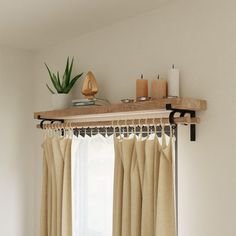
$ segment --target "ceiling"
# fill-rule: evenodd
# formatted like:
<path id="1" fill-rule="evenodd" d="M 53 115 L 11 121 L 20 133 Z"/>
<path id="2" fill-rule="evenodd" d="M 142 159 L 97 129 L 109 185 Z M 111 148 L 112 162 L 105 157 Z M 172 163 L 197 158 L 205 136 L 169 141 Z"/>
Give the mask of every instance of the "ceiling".
<path id="1" fill-rule="evenodd" d="M 32 50 L 39 50 L 41 49 L 71 38 L 84 34 L 133 16 L 155 9 L 168 0 L 19 0 L 0 0 L 0 44 L 23 49 Z"/>

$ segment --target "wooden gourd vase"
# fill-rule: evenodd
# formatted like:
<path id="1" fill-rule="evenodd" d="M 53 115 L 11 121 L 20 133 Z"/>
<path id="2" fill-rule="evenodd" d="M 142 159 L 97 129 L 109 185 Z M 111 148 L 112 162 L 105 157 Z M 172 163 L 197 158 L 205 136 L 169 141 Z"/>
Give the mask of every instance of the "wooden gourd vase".
<path id="1" fill-rule="evenodd" d="M 94 95 L 98 92 L 98 87 L 97 82 L 95 78 L 95 77 L 91 71 L 89 71 L 86 75 L 85 79 L 83 83 L 82 89 L 82 93 L 86 99 L 94 99 Z"/>

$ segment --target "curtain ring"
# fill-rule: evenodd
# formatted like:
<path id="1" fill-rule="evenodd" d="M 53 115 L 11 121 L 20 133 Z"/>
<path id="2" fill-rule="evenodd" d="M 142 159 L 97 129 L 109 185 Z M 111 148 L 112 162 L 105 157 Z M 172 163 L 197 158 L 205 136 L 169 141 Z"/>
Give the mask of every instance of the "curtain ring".
<path id="1" fill-rule="evenodd" d="M 121 130 L 122 132 L 121 127 L 120 121 L 118 121 L 118 125 L 119 131 L 120 137 L 121 135 Z"/>
<path id="2" fill-rule="evenodd" d="M 56 135 L 57 137 L 58 133 L 57 130 L 58 132 L 57 127 L 57 123 L 54 123 L 54 126 Z"/>
<path id="3" fill-rule="evenodd" d="M 67 136 L 68 138 L 70 134 L 70 130 L 68 124 L 68 123 L 66 123 Z"/>
<path id="4" fill-rule="evenodd" d="M 64 126 L 60 124 L 59 127 L 61 136 L 64 137 Z"/>
<path id="5" fill-rule="evenodd" d="M 157 135 L 157 126 L 155 122 L 154 123 L 154 134 Z"/>
<path id="6" fill-rule="evenodd" d="M 48 124 L 47 126 L 48 130 L 48 135 L 51 136 L 52 131 L 52 127 Z"/>
<path id="7" fill-rule="evenodd" d="M 139 127 L 137 128 L 139 128 L 139 133 L 138 135 L 139 137 L 141 132 L 140 119 L 137 119 L 137 126 L 135 128 Z"/>
<path id="8" fill-rule="evenodd" d="M 70 131 L 68 123 L 66 123 L 66 129 L 67 137 L 71 136 L 70 135 Z"/>
<path id="9" fill-rule="evenodd" d="M 64 136 L 65 139 L 66 137 L 66 126 L 67 125 L 63 124 Z"/>
<path id="10" fill-rule="evenodd" d="M 66 137 L 66 128 L 64 124 L 62 124 L 62 131 L 64 132 L 62 132 L 64 136 L 65 139 Z"/>
<path id="11" fill-rule="evenodd" d="M 48 130 L 46 125 L 45 128 L 45 132 L 47 136 L 47 134 Z"/>
<path id="12" fill-rule="evenodd" d="M 143 125 L 141 124 L 141 120 L 140 118 L 140 123 L 141 127 L 140 125 L 140 132 L 142 138 L 143 132 Z"/>
<path id="13" fill-rule="evenodd" d="M 153 131 L 151 127 L 151 134 L 153 134 L 154 126 L 154 118 L 152 118 L 153 129 Z"/>
<path id="14" fill-rule="evenodd" d="M 50 124 L 50 128 L 51 126 L 50 131 L 50 136 L 52 137 L 54 133 L 54 129 L 53 124 Z"/>
<path id="15" fill-rule="evenodd" d="M 170 138 L 174 137 L 173 136 L 173 133 L 172 124 L 169 124 L 170 134 Z"/>
<path id="16" fill-rule="evenodd" d="M 114 134 L 116 133 L 116 128 L 114 124 L 114 121 L 116 120 L 112 120 L 113 135 Z"/>
<path id="17" fill-rule="evenodd" d="M 125 120 L 124 120 L 124 125 L 123 124 L 121 124 L 121 131 L 123 136 L 125 136 Z M 122 126 L 124 126 L 122 127 Z M 122 121 L 122 120 L 121 120 Z M 123 128 L 123 129 L 122 129 Z"/>
<path id="18" fill-rule="evenodd" d="M 52 129 L 51 125 L 48 125 L 48 134 L 51 138 Z"/>
<path id="19" fill-rule="evenodd" d="M 59 137 L 62 137 L 61 128 L 59 122 L 57 125 L 58 133 Z"/>
<path id="20" fill-rule="evenodd" d="M 161 122 L 162 132 L 162 137 L 165 133 L 165 124 L 163 122 L 163 118 L 161 118 Z"/>
<path id="21" fill-rule="evenodd" d="M 105 137 L 109 136 L 108 135 L 108 132 L 107 131 L 108 127 L 105 126 Z"/>
<path id="22" fill-rule="evenodd" d="M 80 135 L 80 130 L 79 126 L 75 128 L 78 129 L 78 138 Z"/>
<path id="23" fill-rule="evenodd" d="M 57 123 L 53 123 L 54 129 L 54 135 L 56 136 L 57 135 L 56 124 Z"/>
<path id="24" fill-rule="evenodd" d="M 127 118 L 125 121 L 127 132 L 127 138 L 129 135 L 129 128 Z"/>
<path id="25" fill-rule="evenodd" d="M 73 131 L 72 124 L 73 123 L 69 122 L 70 130 L 70 138 L 73 138 Z"/>
<path id="26" fill-rule="evenodd" d="M 59 124 L 58 125 L 59 133 L 62 138 L 64 135 L 65 134 L 61 131 L 63 131 L 63 127 Z"/>
<path id="27" fill-rule="evenodd" d="M 149 136 L 150 127 L 148 123 L 148 118 L 145 119 L 145 120 L 147 128 L 147 135 Z"/>
<path id="28" fill-rule="evenodd" d="M 163 118 L 161 116 L 160 121 L 160 127 L 162 131 L 163 129 Z"/>
<path id="29" fill-rule="evenodd" d="M 81 129 L 82 135 L 83 133 L 83 122 L 80 127 Z"/>
<path id="30" fill-rule="evenodd" d="M 134 134 L 136 137 L 136 126 L 133 118 L 132 122 L 134 129 Z"/>
<path id="31" fill-rule="evenodd" d="M 58 123 L 55 123 L 56 135 L 59 139 L 60 136 L 58 128 Z"/>
<path id="32" fill-rule="evenodd" d="M 55 134 L 55 125 L 56 124 L 52 123 L 52 136 L 56 135 Z"/>
<path id="33" fill-rule="evenodd" d="M 57 126 L 59 137 L 62 137 L 61 127 L 59 123 L 58 122 Z"/>
<path id="34" fill-rule="evenodd" d="M 44 128 L 43 139 L 45 140 L 47 136 L 47 131 L 46 127 Z"/>
<path id="35" fill-rule="evenodd" d="M 111 127 L 113 130 L 113 134 L 114 132 L 114 120 L 112 120 L 111 123 Z"/>

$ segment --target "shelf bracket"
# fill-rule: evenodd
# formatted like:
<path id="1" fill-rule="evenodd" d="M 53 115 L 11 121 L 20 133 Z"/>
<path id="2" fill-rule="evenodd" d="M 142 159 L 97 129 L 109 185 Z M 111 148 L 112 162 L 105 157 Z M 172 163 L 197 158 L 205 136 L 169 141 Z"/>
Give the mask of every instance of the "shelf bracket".
<path id="1" fill-rule="evenodd" d="M 38 115 L 37 119 L 42 121 L 40 123 L 40 128 L 43 129 L 44 122 L 48 121 L 52 124 L 55 122 L 59 122 L 63 123 L 66 122 L 62 119 L 48 119 L 42 118 L 39 116 Z"/>
<path id="2" fill-rule="evenodd" d="M 174 124 L 176 125 L 175 121 L 174 120 L 175 114 L 178 113 L 180 114 L 180 117 L 184 117 L 186 114 L 190 114 L 191 119 L 192 118 L 196 117 L 196 111 L 192 110 L 183 109 L 179 109 L 173 108 L 171 104 L 166 104 L 166 110 L 170 110 L 172 112 L 169 115 L 169 120 L 170 124 Z M 190 141 L 196 141 L 196 124 L 190 124 Z"/>

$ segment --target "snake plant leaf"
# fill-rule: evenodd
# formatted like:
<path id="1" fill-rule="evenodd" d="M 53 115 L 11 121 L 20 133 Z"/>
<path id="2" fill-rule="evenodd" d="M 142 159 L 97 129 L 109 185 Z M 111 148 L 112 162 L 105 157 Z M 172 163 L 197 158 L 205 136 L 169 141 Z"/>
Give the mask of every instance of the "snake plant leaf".
<path id="1" fill-rule="evenodd" d="M 63 76 L 60 79 L 60 75 L 58 71 L 56 74 L 52 73 L 46 63 L 44 63 L 46 67 L 50 77 L 52 83 L 57 93 L 68 93 L 74 85 L 77 80 L 81 77 L 83 73 L 76 75 L 71 81 L 72 69 L 73 69 L 74 57 L 72 59 L 70 63 L 70 57 L 67 57 L 66 66 Z M 55 93 L 54 92 L 46 83 L 47 87 L 51 93 Z"/>
<path id="2" fill-rule="evenodd" d="M 68 74 L 69 66 L 69 57 L 67 57 L 66 70 L 65 69 L 66 74 Z"/>
<path id="3" fill-rule="evenodd" d="M 70 60 L 68 56 L 67 61 L 68 68 L 65 81 L 65 87 L 66 87 L 70 84 L 71 74 L 73 66 L 73 62 L 74 58 L 72 60 L 70 64 Z"/>
<path id="4" fill-rule="evenodd" d="M 66 86 L 66 75 L 64 73 L 62 80 L 62 87 L 65 88 Z"/>
<path id="5" fill-rule="evenodd" d="M 65 71 L 63 77 L 62 83 L 63 87 L 66 87 L 67 85 L 68 76 L 69 66 L 69 57 L 67 57 L 67 59 Z"/>
<path id="6" fill-rule="evenodd" d="M 56 90 L 57 90 L 57 82 L 52 74 L 51 81 L 52 83 Z"/>
<path id="7" fill-rule="evenodd" d="M 62 89 L 60 85 L 57 80 L 57 76 L 53 73 L 52 75 L 53 77 L 53 81 L 52 79 L 53 84 L 56 89 L 58 93 L 62 93 Z"/>
<path id="8" fill-rule="evenodd" d="M 49 75 L 52 81 L 52 77 L 53 78 L 50 70 L 46 63 L 44 63 L 48 71 Z"/>
<path id="9" fill-rule="evenodd" d="M 60 79 L 59 72 L 57 72 L 57 80 L 58 84 L 61 89 L 62 91 L 63 89 L 63 88 L 61 84 Z"/>
<path id="10" fill-rule="evenodd" d="M 57 91 L 58 93 L 59 91 L 57 90 L 60 90 L 59 86 L 57 84 L 57 79 L 55 79 L 55 75 L 51 73 L 50 69 L 49 68 L 45 62 L 45 65 L 49 74 L 51 80 L 53 85 Z"/>
<path id="11" fill-rule="evenodd" d="M 75 83 L 83 74 L 84 73 L 82 73 L 78 75 L 73 78 L 69 84 L 65 89 L 65 91 L 64 89 L 65 93 L 68 93 L 72 88 Z"/>
<path id="12" fill-rule="evenodd" d="M 70 82 L 71 75 L 73 66 L 74 58 L 74 56 L 72 59 L 68 73 L 68 80 L 66 86 L 68 86 Z M 68 58 L 69 58 L 69 57 L 68 56 Z"/>
<path id="13" fill-rule="evenodd" d="M 47 83 L 46 85 L 47 87 L 52 94 L 56 94 L 55 93 L 48 85 Z"/>

